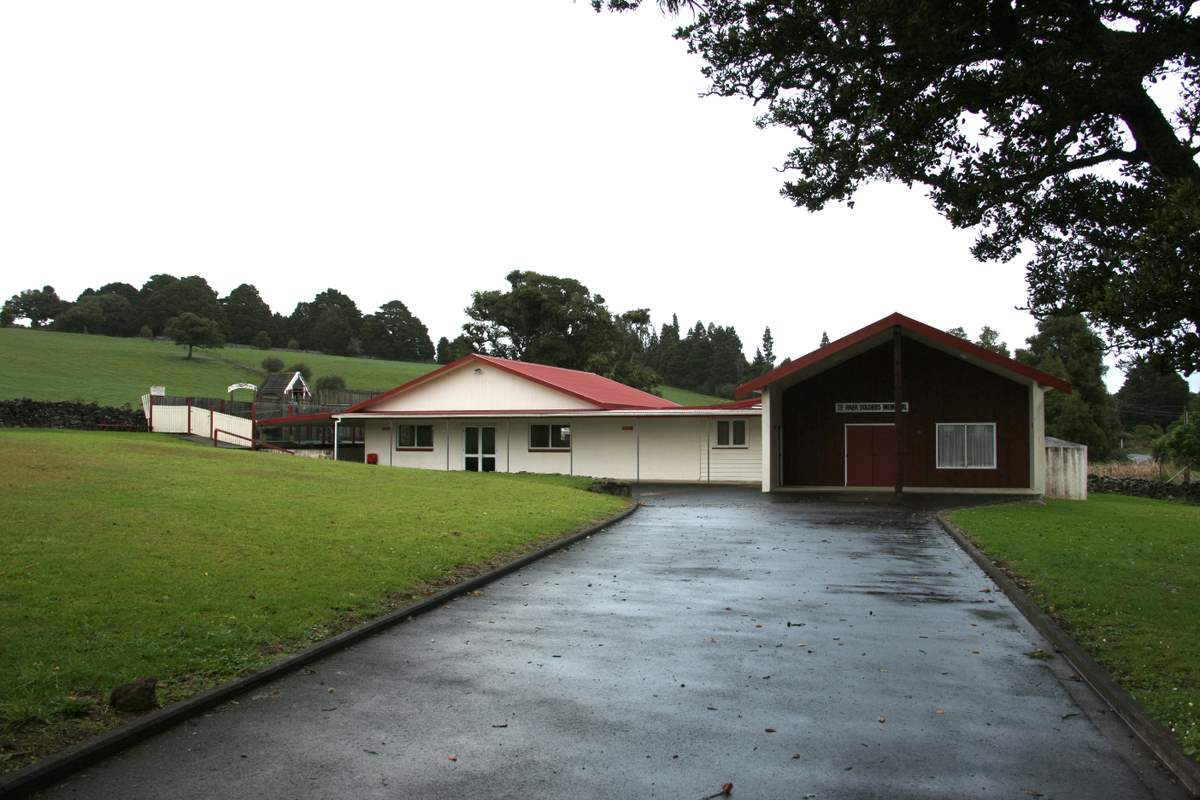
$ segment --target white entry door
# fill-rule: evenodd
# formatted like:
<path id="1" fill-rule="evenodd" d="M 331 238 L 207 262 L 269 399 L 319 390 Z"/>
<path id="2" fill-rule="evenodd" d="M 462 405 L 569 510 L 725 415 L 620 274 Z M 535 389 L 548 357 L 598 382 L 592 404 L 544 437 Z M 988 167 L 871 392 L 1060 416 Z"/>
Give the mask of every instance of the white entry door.
<path id="1" fill-rule="evenodd" d="M 491 426 L 465 426 L 464 431 L 464 470 L 469 471 L 493 472 L 496 468 L 496 428 Z"/>

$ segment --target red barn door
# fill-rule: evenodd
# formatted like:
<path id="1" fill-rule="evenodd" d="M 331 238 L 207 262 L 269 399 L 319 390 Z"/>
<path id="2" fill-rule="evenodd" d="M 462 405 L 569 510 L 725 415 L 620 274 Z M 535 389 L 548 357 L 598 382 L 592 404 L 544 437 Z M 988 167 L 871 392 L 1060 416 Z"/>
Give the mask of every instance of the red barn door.
<path id="1" fill-rule="evenodd" d="M 846 451 L 845 486 L 894 486 L 896 471 L 896 438 L 894 426 L 881 424 L 859 425 L 847 424 L 845 428 L 845 443 Z"/>

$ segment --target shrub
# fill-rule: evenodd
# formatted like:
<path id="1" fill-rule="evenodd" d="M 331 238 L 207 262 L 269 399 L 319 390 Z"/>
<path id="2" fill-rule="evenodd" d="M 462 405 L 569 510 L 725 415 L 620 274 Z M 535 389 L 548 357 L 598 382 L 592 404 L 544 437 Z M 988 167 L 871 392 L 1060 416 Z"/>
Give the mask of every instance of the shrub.
<path id="1" fill-rule="evenodd" d="M 138 335 L 143 339 L 152 340 L 154 339 L 154 333 L 152 329 L 147 325 L 142 325 Z"/>
<path id="2" fill-rule="evenodd" d="M 328 376 L 323 376 L 316 381 L 316 390 L 343 390 L 347 387 L 345 381 L 340 375 L 330 375 Z"/>
<path id="3" fill-rule="evenodd" d="M 261 361 L 261 366 L 266 373 L 273 373 L 281 371 L 284 365 L 283 361 L 277 357 L 273 356 L 268 356 Z"/>
<path id="4" fill-rule="evenodd" d="M 300 344 L 297 339 L 293 338 L 288 339 L 287 346 L 287 350 L 296 350 L 300 349 Z"/>
<path id="5" fill-rule="evenodd" d="M 296 362 L 287 368 L 287 372 L 300 372 L 306 382 L 310 380 L 312 376 L 312 368 L 302 362 Z"/>
<path id="6" fill-rule="evenodd" d="M 255 336 L 253 340 L 253 344 L 255 348 L 265 350 L 271 349 L 272 345 L 272 340 L 270 336 L 266 331 L 260 330 Z"/>

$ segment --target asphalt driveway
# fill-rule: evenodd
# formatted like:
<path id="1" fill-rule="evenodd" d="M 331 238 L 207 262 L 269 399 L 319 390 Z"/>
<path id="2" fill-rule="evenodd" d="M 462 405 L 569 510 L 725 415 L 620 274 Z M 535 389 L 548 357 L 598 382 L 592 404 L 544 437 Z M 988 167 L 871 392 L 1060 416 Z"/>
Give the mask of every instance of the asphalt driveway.
<path id="1" fill-rule="evenodd" d="M 922 511 L 874 502 L 768 501 L 755 491 L 665 490 L 645 494 L 646 508 L 605 532 L 434 611 L 257 691 L 87 770 L 46 793 L 50 797 L 195 798 L 703 798 L 732 782 L 734 798 L 1134 798 L 1183 796 L 1060 659 L 1042 660 L 1027 655 L 1049 647 L 965 554 Z"/>

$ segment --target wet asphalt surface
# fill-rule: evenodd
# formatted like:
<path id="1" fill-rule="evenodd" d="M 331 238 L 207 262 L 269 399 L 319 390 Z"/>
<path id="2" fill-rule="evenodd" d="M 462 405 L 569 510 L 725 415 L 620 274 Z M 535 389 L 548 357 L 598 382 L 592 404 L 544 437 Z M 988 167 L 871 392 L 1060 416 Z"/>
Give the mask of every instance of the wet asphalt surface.
<path id="1" fill-rule="evenodd" d="M 1026 655 L 1049 646 L 923 509 L 872 502 L 802 498 L 766 499 L 754 490 L 647 490 L 644 509 L 619 525 L 446 606 L 315 664 L 103 762 L 44 793 L 53 798 L 704 798 L 732 782 L 734 798 L 1133 798 L 1184 797 L 1059 657 L 1045 662 Z"/>

